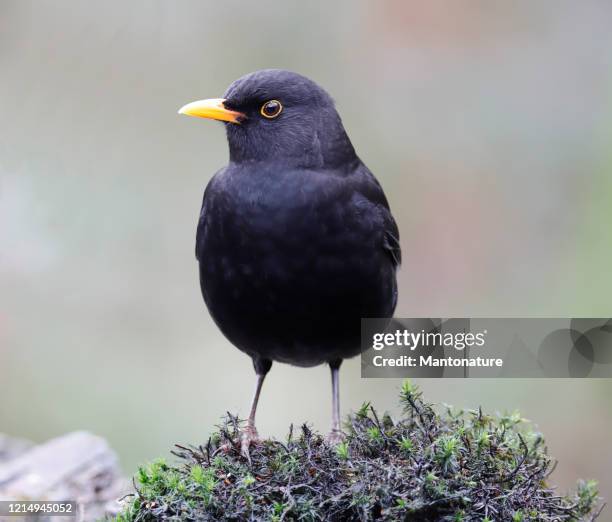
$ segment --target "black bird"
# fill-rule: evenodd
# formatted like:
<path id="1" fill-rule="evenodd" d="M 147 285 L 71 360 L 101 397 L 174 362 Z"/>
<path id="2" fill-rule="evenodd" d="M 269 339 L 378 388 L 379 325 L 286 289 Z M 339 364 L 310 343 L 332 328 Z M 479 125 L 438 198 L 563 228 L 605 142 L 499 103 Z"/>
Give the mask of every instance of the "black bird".
<path id="1" fill-rule="evenodd" d="M 242 449 L 248 453 L 249 444 L 257 439 L 255 416 L 262 383 L 274 360 L 304 367 L 327 363 L 331 366 L 333 395 L 331 443 L 341 439 L 338 372 L 343 359 L 360 354 L 360 317 L 391 317 L 397 302 L 396 272 L 401 258 L 398 230 L 381 186 L 356 154 L 329 94 L 310 79 L 290 71 L 271 69 L 251 73 L 233 82 L 222 98 L 197 101 L 182 107 L 178 113 L 224 121 L 229 145 L 229 164 L 217 172 L 206 187 L 197 229 L 196 249 L 202 295 L 215 322 L 230 342 L 251 357 L 258 379 L 247 424 L 242 435 Z"/>

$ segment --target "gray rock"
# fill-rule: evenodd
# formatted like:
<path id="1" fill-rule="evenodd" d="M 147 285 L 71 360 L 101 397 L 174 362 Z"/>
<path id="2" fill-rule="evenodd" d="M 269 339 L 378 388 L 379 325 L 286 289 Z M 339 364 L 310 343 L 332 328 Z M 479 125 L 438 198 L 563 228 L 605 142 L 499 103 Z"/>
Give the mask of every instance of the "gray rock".
<path id="1" fill-rule="evenodd" d="M 53 439 L 36 446 L 20 441 L 11 440 L 4 436 L 0 440 L 0 500 L 76 501 L 79 506 L 78 520 L 96 520 L 108 514 L 114 514 L 121 508 L 117 499 L 129 491 L 129 484 L 123 476 L 119 467 L 117 456 L 104 439 L 87 432 L 74 432 Z M 53 521 L 61 520 L 54 516 Z"/>

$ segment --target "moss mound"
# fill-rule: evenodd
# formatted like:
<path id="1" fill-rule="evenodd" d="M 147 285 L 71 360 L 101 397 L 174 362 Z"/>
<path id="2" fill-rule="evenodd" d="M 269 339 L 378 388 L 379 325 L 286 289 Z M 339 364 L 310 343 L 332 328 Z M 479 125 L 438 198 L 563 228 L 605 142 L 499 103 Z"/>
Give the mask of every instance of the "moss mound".
<path id="1" fill-rule="evenodd" d="M 346 442 L 330 448 L 321 436 L 303 425 L 297 434 L 291 428 L 286 441 L 267 440 L 252 448 L 249 460 L 240 454 L 239 421 L 230 415 L 204 447 L 177 447 L 178 462 L 171 466 L 160 460 L 139 470 L 135 483 L 137 493 L 126 501 L 126 509 L 116 518 L 120 522 L 164 520 L 285 521 L 480 521 L 584 521 L 597 519 L 598 496 L 595 482 L 579 482 L 576 494 L 558 495 L 548 484 L 548 478 L 554 467 L 541 435 L 533 431 L 518 414 L 496 417 L 485 415 L 481 411 L 455 412 L 448 408 L 440 414 L 424 401 L 417 387 L 406 381 L 401 389 L 402 419 L 394 420 L 387 414 L 379 415 L 368 403 L 348 418 Z"/>

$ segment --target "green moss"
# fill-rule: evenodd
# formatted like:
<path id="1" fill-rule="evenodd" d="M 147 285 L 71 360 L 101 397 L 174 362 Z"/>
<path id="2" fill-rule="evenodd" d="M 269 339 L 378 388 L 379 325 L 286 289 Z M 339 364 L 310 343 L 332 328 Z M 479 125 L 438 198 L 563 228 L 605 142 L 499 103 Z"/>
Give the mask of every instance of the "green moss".
<path id="1" fill-rule="evenodd" d="M 494 521 L 584 521 L 593 519 L 599 501 L 596 482 L 578 482 L 576 494 L 559 496 L 547 483 L 553 462 L 546 452 L 542 435 L 532 430 L 518 412 L 499 417 L 485 415 L 479 410 L 465 412 L 448 409 L 441 414 L 423 400 L 420 390 L 413 383 L 405 382 L 399 395 L 405 414 L 396 421 L 386 414 L 381 418 L 367 402 L 346 423 L 347 441 L 330 448 L 322 437 L 303 425 L 297 437 L 291 428 L 287 441 L 266 440 L 252 448 L 249 460 L 240 454 L 240 422 L 234 417 L 227 418 L 205 447 L 176 447 L 177 463 L 170 465 L 160 459 L 138 470 L 136 477 L 136 494 L 127 500 L 122 514 L 117 517 L 118 522 L 166 520 L 341 521 Z"/>
<path id="2" fill-rule="evenodd" d="M 337 445 L 336 449 L 336 453 L 339 458 L 343 460 L 348 460 L 349 456 L 349 447 L 348 443 L 345 441 Z"/>

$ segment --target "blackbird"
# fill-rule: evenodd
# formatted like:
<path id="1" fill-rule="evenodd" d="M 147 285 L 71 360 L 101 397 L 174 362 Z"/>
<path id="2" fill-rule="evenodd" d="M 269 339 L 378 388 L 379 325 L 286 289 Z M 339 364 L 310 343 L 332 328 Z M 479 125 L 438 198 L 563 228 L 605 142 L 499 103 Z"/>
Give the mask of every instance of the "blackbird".
<path id="1" fill-rule="evenodd" d="M 343 359 L 360 354 L 360 318 L 392 316 L 397 302 L 396 272 L 401 259 L 398 229 L 380 184 L 356 154 L 329 94 L 309 78 L 286 70 L 268 69 L 250 73 L 233 82 L 221 98 L 196 101 L 179 109 L 180 114 L 220 120 L 225 124 L 229 149 L 229 164 L 216 173 L 206 187 L 197 228 L 196 249 L 202 295 L 212 318 L 229 341 L 252 358 L 257 378 L 249 417 L 241 436 L 243 453 L 256 438 L 255 413 L 264 378 L 274 361 L 305 367 L 326 363 L 332 368 L 332 428 L 328 439 L 332 444 L 342 439 L 339 402 L 339 368 Z"/>

